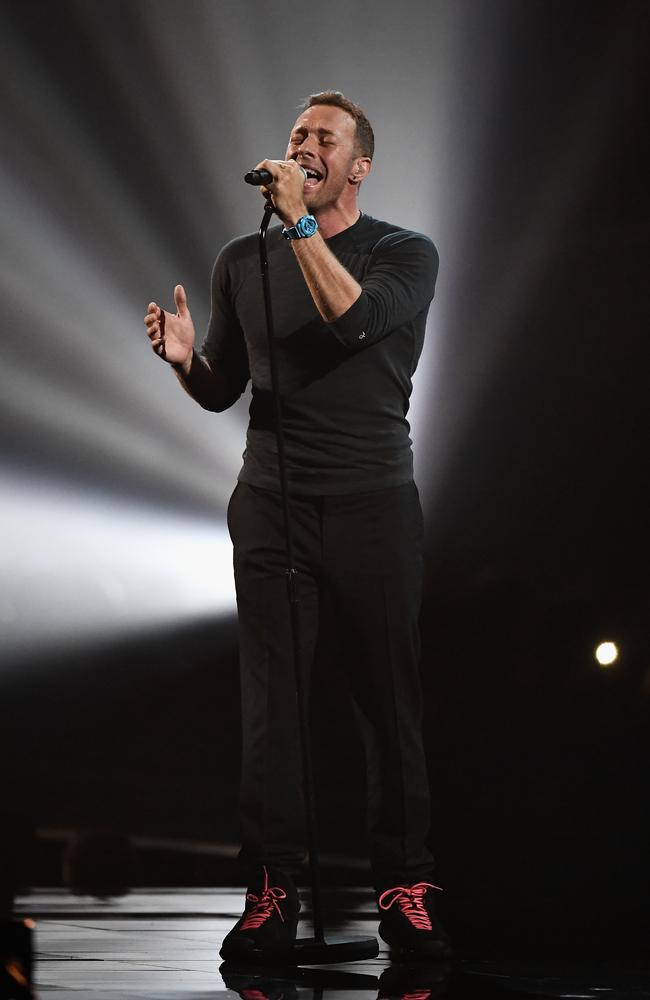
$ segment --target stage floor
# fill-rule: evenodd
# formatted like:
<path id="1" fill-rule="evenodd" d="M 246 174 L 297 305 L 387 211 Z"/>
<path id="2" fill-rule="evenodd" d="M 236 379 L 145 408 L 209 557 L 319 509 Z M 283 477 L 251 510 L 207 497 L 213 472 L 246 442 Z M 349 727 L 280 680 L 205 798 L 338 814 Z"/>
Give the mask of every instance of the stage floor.
<path id="1" fill-rule="evenodd" d="M 223 937 L 242 910 L 242 889 L 205 889 L 151 889 L 134 891 L 124 898 L 106 901 L 72 895 L 63 889 L 36 890 L 16 900 L 15 915 L 35 920 L 35 985 L 39 998 L 54 993 L 58 1000 L 145 1000 L 205 1000 L 216 996 L 241 997 L 245 1000 L 301 1000 L 307 998 L 407 998 L 451 997 L 466 1000 L 501 996 L 602 997 L 605 992 L 609 1000 L 650 997 L 650 970 L 645 961 L 612 967 L 601 962 L 569 964 L 546 961 L 527 964 L 514 958 L 507 960 L 457 958 L 451 967 L 393 964 L 382 941 L 377 959 L 326 968 L 276 972 L 235 972 L 224 968 L 218 953 Z M 339 890 L 325 900 L 329 912 L 337 914 L 328 922 L 328 929 L 366 937 L 376 934 L 377 914 L 368 889 Z M 301 926 L 301 936 L 309 936 L 308 919 Z"/>

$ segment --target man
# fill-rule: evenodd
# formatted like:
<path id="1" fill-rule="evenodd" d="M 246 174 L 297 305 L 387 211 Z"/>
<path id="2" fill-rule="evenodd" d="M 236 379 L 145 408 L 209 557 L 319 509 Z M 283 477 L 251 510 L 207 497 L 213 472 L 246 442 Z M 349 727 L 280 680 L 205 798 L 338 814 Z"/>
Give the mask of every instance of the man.
<path id="1" fill-rule="evenodd" d="M 368 762 L 370 850 L 381 920 L 379 933 L 395 951 L 447 957 L 450 947 L 433 911 L 432 858 L 425 844 L 429 820 L 428 784 L 421 735 L 418 620 L 422 585 L 422 516 L 413 476 L 407 412 L 413 374 L 422 348 L 427 312 L 434 290 L 438 258 L 431 240 L 359 213 L 358 188 L 371 171 L 374 133 L 363 111 L 337 91 L 309 97 L 292 130 L 284 161 L 264 159 L 256 168 L 268 170 L 274 180 L 261 192 L 271 198 L 282 226 L 269 230 L 268 251 L 291 507 L 306 685 L 325 608 L 334 612 L 341 659 L 360 721 Z M 242 852 L 250 882 L 244 914 L 224 940 L 223 958 L 244 958 L 253 950 L 271 953 L 290 946 L 295 937 L 300 902 L 292 878 L 303 857 L 300 755 L 286 579 L 286 564 L 268 355 L 256 235 L 233 240 L 219 255 L 212 276 L 212 313 L 201 356 L 194 351 L 195 335 L 183 287 L 175 287 L 176 316 L 150 303 L 145 321 L 154 351 L 172 365 L 183 387 L 206 409 L 222 411 L 236 401 L 251 378 L 252 396 L 244 462 L 227 514 L 233 545 L 239 621 L 243 719 Z"/>

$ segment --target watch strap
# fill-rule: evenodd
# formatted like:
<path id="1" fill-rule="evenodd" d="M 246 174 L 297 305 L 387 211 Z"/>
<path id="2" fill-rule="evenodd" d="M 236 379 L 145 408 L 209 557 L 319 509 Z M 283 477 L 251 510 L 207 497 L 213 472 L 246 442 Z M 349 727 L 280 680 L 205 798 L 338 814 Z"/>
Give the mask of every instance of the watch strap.
<path id="1" fill-rule="evenodd" d="M 312 237 L 318 229 L 318 225 L 317 221 L 313 215 L 305 215 L 298 220 L 294 226 L 290 227 L 284 227 L 281 234 L 288 240 L 292 240 Z"/>

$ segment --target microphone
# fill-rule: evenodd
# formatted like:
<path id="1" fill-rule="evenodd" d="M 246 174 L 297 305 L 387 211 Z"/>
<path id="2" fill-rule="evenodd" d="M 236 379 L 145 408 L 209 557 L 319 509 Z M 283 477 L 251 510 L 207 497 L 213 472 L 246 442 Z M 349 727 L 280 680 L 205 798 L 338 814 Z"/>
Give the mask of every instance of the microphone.
<path id="1" fill-rule="evenodd" d="M 252 170 L 244 175 L 244 181 L 249 184 L 255 186 L 267 186 L 272 183 L 274 179 L 272 174 L 267 169 L 262 169 L 260 170 Z M 299 168 L 303 174 L 305 181 L 307 177 L 306 170 L 300 166 Z"/>
<path id="2" fill-rule="evenodd" d="M 251 170 L 244 175 L 245 182 L 254 186 L 265 186 L 273 182 L 273 176 L 268 170 L 262 169 L 260 170 Z"/>

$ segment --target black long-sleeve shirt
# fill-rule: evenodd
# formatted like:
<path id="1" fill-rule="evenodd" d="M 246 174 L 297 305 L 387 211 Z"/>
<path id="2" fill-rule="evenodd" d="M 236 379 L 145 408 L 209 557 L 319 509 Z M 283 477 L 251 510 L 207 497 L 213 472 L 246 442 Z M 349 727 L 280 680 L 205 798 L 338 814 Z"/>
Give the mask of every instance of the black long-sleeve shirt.
<path id="1" fill-rule="evenodd" d="M 319 315 L 292 250 L 277 226 L 268 233 L 269 270 L 289 479 L 293 493 L 312 495 L 328 495 L 371 491 L 399 485 L 412 479 L 412 455 L 407 414 L 414 372 L 423 346 L 427 312 L 433 295 L 439 259 L 434 244 L 426 237 L 361 214 L 357 223 L 326 241 L 330 249 L 363 288 L 360 297 L 341 318 L 328 324 Z M 256 234 L 232 240 L 219 254 L 212 275 L 212 311 L 202 353 L 231 382 L 233 403 L 252 379 L 252 398 L 244 461 L 238 479 L 254 486 L 279 490 L 269 359 Z"/>

